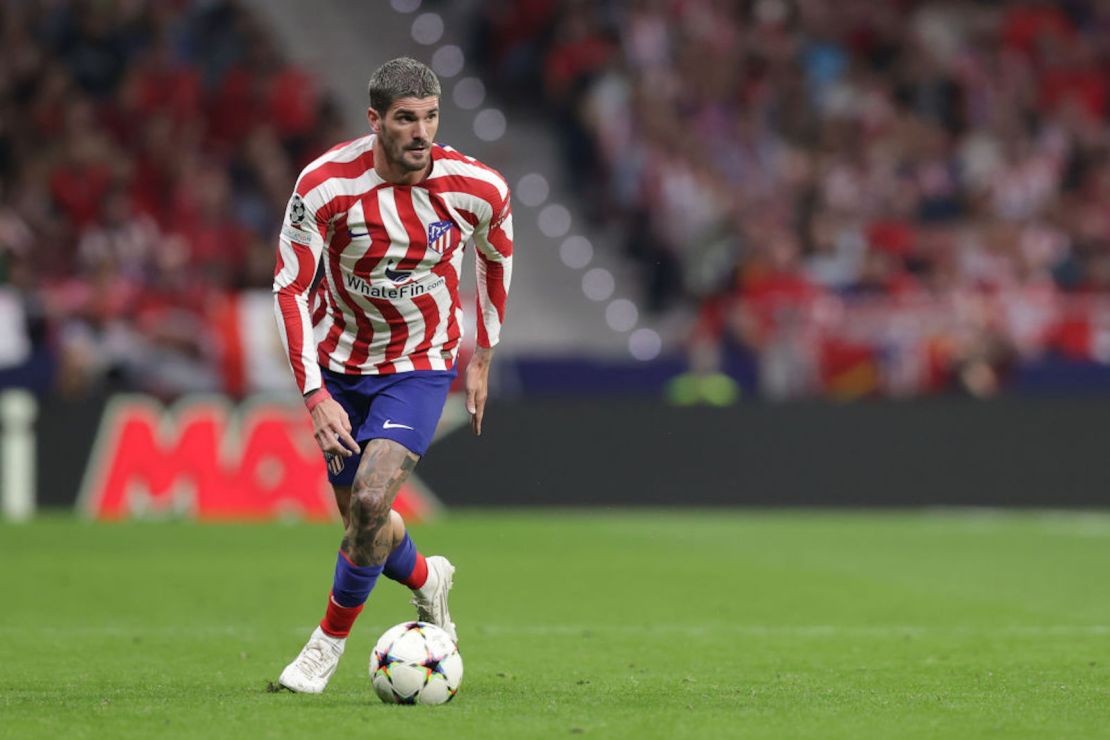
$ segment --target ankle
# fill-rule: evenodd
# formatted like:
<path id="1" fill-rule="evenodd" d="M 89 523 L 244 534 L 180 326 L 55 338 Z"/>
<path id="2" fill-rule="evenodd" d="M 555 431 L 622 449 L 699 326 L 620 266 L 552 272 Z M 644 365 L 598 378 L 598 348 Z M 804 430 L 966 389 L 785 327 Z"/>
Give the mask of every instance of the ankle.
<path id="1" fill-rule="evenodd" d="M 412 590 L 419 590 L 424 588 L 430 583 L 434 583 L 435 574 L 428 567 L 425 559 L 423 555 L 418 552 L 415 555 L 415 559 L 413 567 L 409 576 L 401 581 Z"/>

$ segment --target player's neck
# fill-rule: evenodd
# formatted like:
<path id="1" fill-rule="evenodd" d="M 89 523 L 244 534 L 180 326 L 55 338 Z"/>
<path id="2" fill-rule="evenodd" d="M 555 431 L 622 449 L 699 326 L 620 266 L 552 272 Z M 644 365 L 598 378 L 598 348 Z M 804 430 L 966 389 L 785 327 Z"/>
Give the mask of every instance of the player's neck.
<path id="1" fill-rule="evenodd" d="M 420 182 L 428 176 L 433 165 L 431 156 L 427 166 L 419 170 L 407 170 L 389 159 L 379 139 L 374 144 L 374 168 L 376 173 L 386 182 L 396 185 L 412 185 Z"/>

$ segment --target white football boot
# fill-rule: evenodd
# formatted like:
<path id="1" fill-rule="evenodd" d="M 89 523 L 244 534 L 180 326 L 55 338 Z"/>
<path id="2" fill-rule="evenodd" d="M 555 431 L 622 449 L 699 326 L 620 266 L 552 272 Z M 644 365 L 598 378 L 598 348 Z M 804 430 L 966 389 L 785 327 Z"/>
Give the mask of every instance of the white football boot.
<path id="1" fill-rule="evenodd" d="M 316 694 L 323 692 L 330 678 L 334 673 L 345 648 L 346 638 L 337 638 L 328 635 L 318 626 L 313 632 L 309 640 L 295 660 L 284 669 L 279 678 L 280 685 L 294 692 Z"/>
<path id="2" fill-rule="evenodd" d="M 422 587 L 413 591 L 414 597 L 411 603 L 417 607 L 418 620 L 434 624 L 445 630 L 457 645 L 458 640 L 455 625 L 452 621 L 448 607 L 448 594 L 453 584 L 454 567 L 444 556 L 432 556 L 425 558 L 428 569 L 428 578 Z"/>

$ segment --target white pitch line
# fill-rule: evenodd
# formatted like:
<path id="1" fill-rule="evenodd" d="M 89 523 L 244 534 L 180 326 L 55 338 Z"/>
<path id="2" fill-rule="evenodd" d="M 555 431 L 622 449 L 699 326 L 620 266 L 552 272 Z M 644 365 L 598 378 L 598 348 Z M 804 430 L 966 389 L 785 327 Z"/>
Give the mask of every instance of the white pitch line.
<path id="1" fill-rule="evenodd" d="M 597 625 L 489 624 L 473 626 L 473 633 L 479 635 L 581 637 L 590 635 L 633 634 L 639 636 L 706 636 L 724 634 L 754 637 L 798 637 L 833 638 L 930 636 L 939 637 L 1069 637 L 1110 635 L 1110 625 L 1013 625 L 998 627 L 903 625 L 849 626 L 841 625 L 750 625 L 738 624 L 692 625 L 673 624 L 637 625 L 607 623 Z M 52 626 L 24 627 L 0 625 L 0 635 L 34 635 L 104 637 L 209 636 L 257 637 L 268 632 L 253 625 L 205 625 L 141 627 L 105 626 L 56 627 Z M 305 625 L 300 627 L 275 629 L 271 634 L 298 635 L 308 634 L 315 625 Z M 359 630 L 375 634 L 392 625 L 364 624 Z"/>
<path id="2" fill-rule="evenodd" d="M 677 624 L 639 625 L 616 624 L 594 625 L 479 625 L 474 628 L 478 634 L 514 634 L 544 636 L 580 636 L 586 634 L 602 634 L 619 633 L 698 636 L 724 633 L 734 635 L 757 637 L 883 637 L 926 636 L 971 636 L 980 637 L 1001 636 L 1062 637 L 1110 635 L 1110 625 L 1014 625 L 1002 627 L 895 625 L 861 626 L 827 625 L 805 625 L 783 626 L 731 624 L 711 625 L 681 625 Z"/>

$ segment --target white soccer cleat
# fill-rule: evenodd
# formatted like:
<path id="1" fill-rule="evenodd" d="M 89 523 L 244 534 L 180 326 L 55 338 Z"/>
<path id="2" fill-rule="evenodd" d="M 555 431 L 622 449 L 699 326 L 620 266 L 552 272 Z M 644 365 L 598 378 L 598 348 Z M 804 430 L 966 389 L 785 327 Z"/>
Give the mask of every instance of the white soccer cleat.
<path id="1" fill-rule="evenodd" d="M 318 626 L 313 632 L 309 640 L 295 660 L 284 669 L 279 678 L 280 685 L 294 692 L 316 694 L 323 692 L 330 678 L 334 673 L 345 648 L 346 638 L 338 638 L 329 636 Z"/>
<path id="2" fill-rule="evenodd" d="M 455 625 L 452 621 L 448 607 L 448 594 L 453 584 L 454 567 L 444 556 L 431 556 L 425 559 L 428 569 L 428 579 L 422 587 L 413 591 L 414 597 L 411 603 L 417 607 L 418 620 L 434 624 L 445 630 L 457 645 L 458 640 Z"/>

